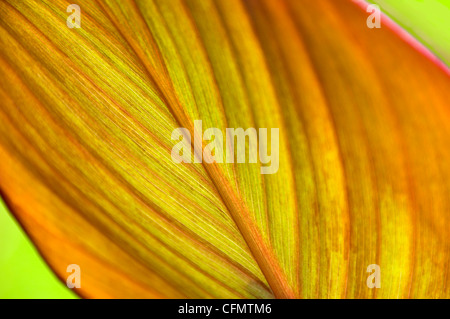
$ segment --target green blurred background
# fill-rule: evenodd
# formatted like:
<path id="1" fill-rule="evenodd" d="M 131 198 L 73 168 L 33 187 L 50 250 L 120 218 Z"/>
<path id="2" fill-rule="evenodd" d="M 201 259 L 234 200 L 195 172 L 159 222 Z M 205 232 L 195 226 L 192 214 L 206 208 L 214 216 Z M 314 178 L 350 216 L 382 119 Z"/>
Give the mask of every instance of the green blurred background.
<path id="1" fill-rule="evenodd" d="M 42 259 L 30 241 L 6 209 L 4 203 L 0 201 L 0 298 L 76 298 L 78 297 L 61 282 L 56 277 Z M 450 66 L 450 0 L 376 0 L 371 2 L 380 5 L 382 11 L 402 26 L 431 50 L 443 61 Z"/>
<path id="2" fill-rule="evenodd" d="M 373 0 L 375 1 L 368 1 L 379 5 L 382 11 L 399 24 L 411 34 L 426 46 L 437 56 L 448 65 L 450 66 L 450 0 Z"/>
<path id="3" fill-rule="evenodd" d="M 0 200 L 0 298 L 76 298 L 76 295 L 61 282 L 57 278 L 43 260 L 16 221 L 7 210 L 6 206 Z"/>

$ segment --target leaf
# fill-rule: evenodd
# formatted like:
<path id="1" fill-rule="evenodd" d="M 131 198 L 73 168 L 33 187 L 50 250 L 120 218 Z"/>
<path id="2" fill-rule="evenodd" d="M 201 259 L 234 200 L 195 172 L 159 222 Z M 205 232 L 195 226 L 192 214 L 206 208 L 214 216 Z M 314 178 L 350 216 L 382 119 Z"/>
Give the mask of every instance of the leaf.
<path id="1" fill-rule="evenodd" d="M 448 96 L 450 82 L 447 69 L 441 69 L 384 25 L 381 29 L 367 29 L 367 13 L 348 1 L 192 1 L 78 1 L 82 11 L 81 28 L 70 29 L 66 25 L 68 1 L 2 1 L 0 5 L 0 101 L 0 188 L 6 202 L 57 274 L 65 281 L 67 264 L 78 264 L 82 272 L 82 297 L 219 298 L 365 298 L 448 297 L 449 231 L 450 143 Z M 173 129 L 186 127 L 194 137 L 194 120 L 202 120 L 204 132 L 207 128 L 280 128 L 278 173 L 260 174 L 261 163 L 174 163 L 171 157 Z M 381 289 L 367 288 L 367 265 L 379 264 L 382 272 Z"/>

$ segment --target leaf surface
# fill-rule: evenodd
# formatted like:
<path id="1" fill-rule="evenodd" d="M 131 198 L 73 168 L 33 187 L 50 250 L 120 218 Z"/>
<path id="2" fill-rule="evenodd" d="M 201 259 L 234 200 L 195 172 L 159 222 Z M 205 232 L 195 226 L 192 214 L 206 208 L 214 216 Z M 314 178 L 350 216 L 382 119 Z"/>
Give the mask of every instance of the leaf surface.
<path id="1" fill-rule="evenodd" d="M 0 189 L 7 203 L 57 274 L 64 280 L 68 264 L 79 264 L 84 278 L 80 294 L 85 297 L 212 298 L 365 298 L 448 297 L 449 239 L 450 141 L 449 74 L 406 43 L 387 26 L 375 30 L 366 27 L 367 14 L 350 1 L 194 1 L 108 1 L 78 1 L 82 11 L 81 29 L 69 29 L 66 25 L 68 1 L 5 1 L 0 3 L 0 124 Z M 174 163 L 171 158 L 173 129 L 186 127 L 194 138 L 195 120 L 202 120 L 203 131 L 209 128 L 279 128 L 279 171 L 275 174 L 261 174 L 261 163 Z M 367 288 L 367 265 L 380 264 L 382 275 L 382 289 Z M 254 145 L 247 145 L 249 152 L 258 152 Z M 207 141 L 192 140 L 207 148 Z"/>

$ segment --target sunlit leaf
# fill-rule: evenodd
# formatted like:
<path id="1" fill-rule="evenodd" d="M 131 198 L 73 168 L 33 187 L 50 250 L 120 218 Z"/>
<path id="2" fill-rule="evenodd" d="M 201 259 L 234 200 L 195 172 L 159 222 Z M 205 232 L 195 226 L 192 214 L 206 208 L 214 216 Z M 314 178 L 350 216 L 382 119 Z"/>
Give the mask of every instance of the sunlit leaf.
<path id="1" fill-rule="evenodd" d="M 59 0 L 25 1 L 0 1 L 0 190 L 8 205 L 56 273 L 65 281 L 68 264 L 78 264 L 82 272 L 82 297 L 219 298 L 363 298 L 448 297 L 450 202 L 450 141 L 449 74 L 403 40 L 385 24 L 379 30 L 366 27 L 367 13 L 351 1 L 192 0 L 78 1 L 81 10 L 81 29 L 66 26 L 68 1 Z M 203 129 L 250 128 L 279 128 L 279 170 L 273 174 L 261 174 L 261 163 L 175 163 L 171 158 L 173 130 L 186 127 L 193 137 L 195 120 L 202 120 Z M 368 266 L 373 263 L 381 266 L 381 289 L 369 289 L 366 283 Z"/>

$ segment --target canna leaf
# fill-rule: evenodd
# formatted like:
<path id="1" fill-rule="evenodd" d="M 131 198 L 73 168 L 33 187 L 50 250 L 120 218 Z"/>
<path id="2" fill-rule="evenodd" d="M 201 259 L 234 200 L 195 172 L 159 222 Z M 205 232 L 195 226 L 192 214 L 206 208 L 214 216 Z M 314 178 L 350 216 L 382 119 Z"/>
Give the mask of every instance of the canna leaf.
<path id="1" fill-rule="evenodd" d="M 449 72 L 403 41 L 387 24 L 380 29 L 369 29 L 366 24 L 367 14 L 351 1 L 192 0 L 78 1 L 81 11 L 81 28 L 66 27 L 68 1 L 0 1 L 0 159 L 0 187 L 2 196 L 55 272 L 65 281 L 67 265 L 79 264 L 83 280 L 79 294 L 88 298 L 415 298 L 450 297 L 448 278 L 450 243 L 448 239 L 450 185 Z M 208 145 L 197 137 L 211 127 L 225 133 L 227 128 L 279 128 L 279 168 L 275 174 L 261 174 L 262 163 L 196 163 L 194 159 Z M 175 163 L 171 156 L 173 130 L 186 127 L 192 137 L 192 163 Z M 366 283 L 370 264 L 379 264 L 382 274 L 381 289 L 369 289 Z M 201 119 L 202 131 L 194 124 Z M 247 144 L 250 153 L 258 150 Z M 227 140 L 223 148 L 233 148 Z"/>

